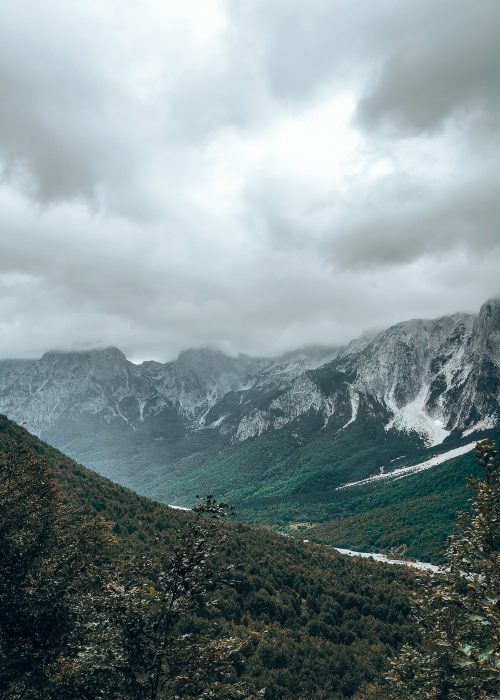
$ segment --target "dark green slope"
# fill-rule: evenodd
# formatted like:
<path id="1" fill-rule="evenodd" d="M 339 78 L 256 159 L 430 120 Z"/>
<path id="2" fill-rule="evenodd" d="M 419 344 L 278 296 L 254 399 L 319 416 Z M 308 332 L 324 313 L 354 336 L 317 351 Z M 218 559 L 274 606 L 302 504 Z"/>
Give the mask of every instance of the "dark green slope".
<path id="1" fill-rule="evenodd" d="M 239 672 L 257 688 L 265 687 L 268 700 L 311 698 L 332 699 L 350 697 L 362 681 L 370 678 L 383 667 L 387 655 L 404 641 L 414 638 L 416 632 L 407 621 L 409 588 L 414 585 L 411 573 L 370 562 L 362 562 L 339 556 L 329 548 L 312 544 L 306 545 L 265 530 L 233 525 L 228 527 L 228 540 L 221 548 L 221 562 L 234 565 L 232 576 L 235 583 L 227 588 L 213 616 L 224 630 L 248 638 L 245 668 Z M 5 418 L 0 417 L 0 465 L 5 464 L 18 447 L 40 455 L 49 462 L 65 486 L 68 499 L 82 503 L 112 521 L 118 537 L 118 553 L 151 551 L 154 555 L 159 530 L 170 532 L 182 527 L 189 514 L 176 511 L 137 495 L 91 472 L 35 438 Z"/>
<path id="2" fill-rule="evenodd" d="M 294 511 L 308 502 L 312 511 L 338 486 L 354 478 L 361 479 L 371 475 L 382 464 L 387 463 L 403 454 L 416 460 L 422 452 L 423 443 L 417 436 L 384 430 L 383 424 L 372 415 L 362 413 L 355 423 L 342 430 L 335 424 L 325 426 L 321 414 L 311 411 L 284 427 L 232 445 L 209 455 L 198 466 L 194 462 L 183 473 L 177 467 L 171 484 L 165 477 L 158 477 L 147 489 L 148 495 L 161 500 L 173 499 L 181 504 L 197 485 L 210 487 L 228 499 L 238 501 L 240 511 L 250 519 L 282 525 L 294 518 Z M 281 516 L 274 506 L 282 503 Z"/>
<path id="3" fill-rule="evenodd" d="M 182 512 L 172 510 L 162 505 L 141 497 L 128 489 L 121 487 L 78 464 L 54 448 L 35 437 L 13 422 L 0 415 L 0 456 L 3 460 L 8 459 L 9 451 L 16 447 L 26 449 L 47 460 L 54 469 L 64 485 L 69 498 L 79 504 L 101 514 L 114 524 L 115 531 L 124 534 L 124 541 L 131 546 L 152 546 L 155 529 L 165 530 L 174 527 L 185 517 Z"/>
<path id="4" fill-rule="evenodd" d="M 384 549 L 405 543 L 409 546 L 411 556 L 436 560 L 440 557 L 445 540 L 453 525 L 457 511 L 467 507 L 468 493 L 465 478 L 476 470 L 473 460 L 465 458 L 395 482 L 389 480 L 366 486 L 337 491 L 335 487 L 376 474 L 380 466 L 393 469 L 421 462 L 432 456 L 488 435 L 494 436 L 492 431 L 465 438 L 452 436 L 435 448 L 428 450 L 417 436 L 384 430 L 383 423 L 364 411 L 355 423 L 339 431 L 336 426 L 325 426 L 319 416 L 312 412 L 281 429 L 236 444 L 207 460 L 199 467 L 193 466 L 183 474 L 176 472 L 173 498 L 182 503 L 189 492 L 211 489 L 237 505 L 237 517 L 245 522 L 267 524 L 283 529 L 293 522 L 334 523 L 321 533 L 336 533 L 324 540 L 333 544 L 354 548 L 366 547 Z M 173 488 L 160 478 L 152 484 L 150 495 L 161 500 L 167 498 Z M 341 518 L 352 518 L 341 525 Z"/>
<path id="5" fill-rule="evenodd" d="M 294 522 L 325 523 L 317 531 L 317 540 L 348 548 L 378 551 L 405 544 L 411 557 L 438 562 L 458 511 L 468 508 L 467 476 L 478 473 L 472 456 L 460 457 L 421 473 L 395 481 L 387 480 L 368 485 L 336 491 L 336 487 L 350 481 L 363 479 L 377 472 L 381 464 L 394 469 L 422 462 L 432 456 L 484 437 L 498 438 L 495 431 L 487 431 L 465 438 L 455 435 L 433 449 L 427 449 L 417 436 L 383 430 L 380 422 L 363 413 L 356 423 L 341 431 L 322 424 L 317 414 L 312 412 L 284 428 L 236 444 L 214 456 L 199 467 L 192 464 L 185 474 L 176 472 L 174 497 L 180 502 L 197 489 L 214 490 L 226 499 L 238 504 L 237 517 L 246 522 L 284 528 Z M 162 479 L 157 479 L 151 488 L 151 495 L 161 500 L 167 497 Z"/>
<path id="6" fill-rule="evenodd" d="M 217 431 L 211 430 L 188 432 L 174 409 L 165 407 L 146 423 L 138 423 L 133 432 L 120 418 L 105 423 L 96 416 L 79 416 L 77 422 L 60 420 L 57 426 L 43 434 L 43 439 L 72 458 L 85 464 L 102 475 L 146 495 L 155 495 L 150 485 L 160 480 L 163 485 L 166 502 L 173 502 L 172 484 L 187 471 L 198 468 L 208 459 L 225 447 L 226 442 Z M 189 503 L 192 496 L 190 492 L 184 494 Z"/>
<path id="7" fill-rule="evenodd" d="M 362 551 L 386 551 L 391 548 L 403 545 L 408 546 L 407 555 L 412 558 L 437 562 L 441 561 L 447 537 L 452 532 L 458 511 L 468 510 L 472 491 L 467 486 L 468 477 L 479 477 L 481 471 L 471 451 L 424 471 L 394 481 L 386 480 L 336 491 L 334 519 L 308 530 L 308 537 L 317 541 Z M 497 431 L 488 431 L 477 438 L 491 437 L 498 442 L 500 435 Z"/>
<path id="8" fill-rule="evenodd" d="M 327 543 L 360 550 L 378 551 L 405 544 L 411 557 L 434 561 L 440 560 L 446 538 L 452 529 L 457 511 L 466 508 L 469 495 L 465 478 L 475 470 L 474 460 L 463 457 L 422 473 L 393 482 L 389 480 L 366 486 L 336 491 L 336 487 L 349 481 L 362 479 L 376 472 L 381 464 L 396 468 L 418 462 L 472 440 L 451 437 L 433 450 L 427 450 L 416 436 L 384 430 L 373 406 L 369 409 L 361 407 L 357 422 L 339 431 L 337 425 L 324 425 L 317 413 L 310 412 L 284 428 L 226 447 L 211 442 L 214 437 L 209 430 L 193 435 L 193 452 L 190 458 L 178 460 L 170 475 L 158 474 L 154 446 L 146 439 L 140 465 L 134 478 L 137 483 L 142 482 L 147 495 L 158 500 L 189 504 L 197 492 L 212 492 L 237 505 L 237 518 L 248 523 L 266 524 L 283 529 L 293 522 L 323 523 L 314 536 Z M 117 435 L 115 460 L 120 458 L 120 441 Z M 476 437 L 496 436 L 493 430 Z"/>

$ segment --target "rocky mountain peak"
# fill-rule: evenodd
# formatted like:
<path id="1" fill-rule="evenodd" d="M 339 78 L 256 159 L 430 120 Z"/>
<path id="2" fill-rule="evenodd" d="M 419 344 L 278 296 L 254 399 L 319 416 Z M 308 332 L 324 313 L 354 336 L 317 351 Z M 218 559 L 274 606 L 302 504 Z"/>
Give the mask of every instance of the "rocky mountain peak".
<path id="1" fill-rule="evenodd" d="M 480 347 L 483 352 L 488 354 L 489 358 L 498 365 L 500 362 L 500 298 L 495 298 L 489 300 L 483 304 L 474 325 L 473 337 L 476 353 Z"/>
<path id="2" fill-rule="evenodd" d="M 307 347 L 273 358 L 231 357 L 216 349 L 202 348 L 183 351 L 175 361 L 133 364 L 115 347 L 77 352 L 49 352 L 37 361 L 0 361 L 0 410 L 48 440 L 80 440 L 82 434 L 119 430 L 121 441 L 126 433 L 134 440 L 165 440 L 185 440 L 192 454 L 197 454 L 199 441 L 221 440 L 221 444 L 231 444 L 310 419 L 322 430 L 336 431 L 355 430 L 364 420 L 375 421 L 388 432 L 412 434 L 428 444 L 439 444 L 453 431 L 471 431 L 481 425 L 495 425 L 498 421 L 500 374 L 500 302 L 496 298 L 485 303 L 477 317 L 461 313 L 430 320 L 418 319 L 402 322 L 376 333 L 366 334 L 344 348 Z M 175 454 L 183 458 L 183 447 L 175 447 Z"/>

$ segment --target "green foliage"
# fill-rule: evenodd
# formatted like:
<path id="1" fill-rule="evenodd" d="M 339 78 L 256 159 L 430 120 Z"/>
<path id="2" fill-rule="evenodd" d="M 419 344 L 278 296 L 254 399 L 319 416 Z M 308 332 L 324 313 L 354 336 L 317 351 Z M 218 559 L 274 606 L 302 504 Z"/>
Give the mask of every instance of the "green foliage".
<path id="1" fill-rule="evenodd" d="M 124 687 L 120 691 L 128 698 L 199 697 L 212 691 L 214 684 L 221 698 L 221 680 L 231 677 L 231 658 L 241 650 L 242 642 L 234 638 L 219 638 L 213 625 L 206 624 L 197 628 L 190 619 L 193 614 L 200 614 L 209 603 L 205 597 L 210 593 L 214 595 L 223 573 L 213 561 L 216 547 L 224 540 L 216 522 L 227 515 L 227 507 L 210 497 L 196 506 L 194 518 L 188 520 L 173 544 L 160 537 L 153 556 L 136 557 L 125 563 L 120 574 L 108 585 L 109 597 L 106 614 L 115 623 L 111 626 L 120 631 L 115 655 L 121 660 L 113 669 L 123 680 Z"/>
<path id="2" fill-rule="evenodd" d="M 478 474 L 478 468 L 471 454 L 455 458 L 431 469 L 399 480 L 387 480 L 336 491 L 336 486 L 372 475 L 383 465 L 393 468 L 414 464 L 463 444 L 464 439 L 455 435 L 430 453 L 416 437 L 384 430 L 381 424 L 362 414 L 354 424 L 341 431 L 325 426 L 313 411 L 286 427 L 237 444 L 205 459 L 202 465 L 172 474 L 177 496 L 182 499 L 187 492 L 200 488 L 216 490 L 223 498 L 237 504 L 236 517 L 244 522 L 256 525 L 270 525 L 277 529 L 286 529 L 290 523 L 308 521 L 321 525 L 307 536 L 323 543 L 365 551 L 384 551 L 403 544 L 407 545 L 409 557 L 438 563 L 442 560 L 447 538 L 452 531 L 458 511 L 468 509 L 470 496 L 466 484 L 466 477 Z M 151 495 L 163 501 L 172 490 L 170 480 L 164 480 L 151 486 Z M 487 431 L 494 438 L 496 431 Z"/>
<path id="3" fill-rule="evenodd" d="M 8 440 L 1 454 L 0 497 L 0 697 L 12 700 L 53 700 L 65 698 L 135 700 L 181 697 L 237 697 L 226 680 L 233 680 L 232 665 L 243 644 L 237 638 L 222 635 L 210 620 L 201 626 L 193 623 L 193 615 L 202 613 L 207 603 L 207 594 L 214 595 L 225 574 L 214 561 L 215 548 L 223 541 L 216 523 L 227 514 L 227 507 L 208 497 L 170 538 L 158 535 L 154 554 L 145 556 L 131 550 L 122 554 L 107 522 L 66 500 L 49 462 L 20 445 Z M 90 498 L 97 512 L 106 508 L 103 499 Z M 250 697 L 242 682 L 238 690 Z"/>
<path id="4" fill-rule="evenodd" d="M 92 596 L 102 591 L 112 537 L 107 525 L 101 518 L 87 514 L 64 503 L 61 489 L 47 463 L 20 446 L 15 445 L 2 453 L 0 459 L 0 696 L 14 700 L 59 697 L 70 676 L 75 675 L 75 665 L 79 652 L 88 642 L 87 618 L 93 606 Z"/>
<path id="5" fill-rule="evenodd" d="M 309 531 L 307 536 L 311 539 L 341 547 L 346 547 L 363 551 L 385 551 L 403 544 L 407 545 L 407 555 L 412 558 L 439 563 L 443 561 L 447 538 L 453 529 L 458 512 L 467 510 L 470 506 L 470 493 L 466 485 L 468 476 L 480 476 L 481 469 L 471 452 L 425 471 L 398 480 L 379 482 L 359 487 L 354 487 L 337 492 L 335 520 L 324 523 Z"/>
<path id="6" fill-rule="evenodd" d="M 325 520 L 329 514 L 328 504 L 335 496 L 335 487 L 353 479 L 360 479 L 369 476 L 383 464 L 404 454 L 409 458 L 418 455 L 422 447 L 420 439 L 393 431 L 386 432 L 380 422 L 367 415 L 360 415 L 356 423 L 341 431 L 335 427 L 325 426 L 321 415 L 311 410 L 284 428 L 207 452 L 197 464 L 191 463 L 183 470 L 177 465 L 170 470 L 168 480 L 164 475 L 145 486 L 145 493 L 159 500 L 184 499 L 198 488 L 213 489 L 227 500 L 238 504 L 238 512 L 245 521 L 264 522 L 280 525 L 299 519 L 296 515 L 297 509 L 308 509 L 306 520 L 317 519 Z"/>

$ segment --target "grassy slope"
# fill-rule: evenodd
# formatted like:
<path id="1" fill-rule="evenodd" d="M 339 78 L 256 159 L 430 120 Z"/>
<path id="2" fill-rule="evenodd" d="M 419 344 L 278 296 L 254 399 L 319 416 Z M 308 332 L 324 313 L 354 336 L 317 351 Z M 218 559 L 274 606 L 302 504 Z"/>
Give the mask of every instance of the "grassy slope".
<path id="1" fill-rule="evenodd" d="M 358 549 L 383 550 L 403 543 L 408 545 L 410 556 L 439 562 L 446 538 L 453 526 L 457 511 L 466 508 L 469 495 L 465 478 L 474 471 L 474 464 L 460 458 L 422 474 L 391 482 L 337 491 L 335 486 L 371 475 L 382 465 L 396 467 L 421 461 L 430 455 L 413 437 L 385 431 L 380 425 L 361 415 L 356 423 L 343 430 L 324 428 L 322 421 L 316 414 L 310 413 L 282 429 L 224 448 L 211 443 L 210 434 L 198 436 L 192 457 L 181 461 L 166 474 L 156 467 L 154 454 L 144 449 L 133 479 L 140 491 L 157 500 L 185 504 L 192 503 L 197 492 L 211 492 L 237 505 L 237 518 L 244 522 L 284 528 L 291 522 L 325 523 L 313 535 L 320 541 Z M 460 440 L 448 440 L 431 452 L 446 451 L 461 443 L 470 441 L 471 437 Z"/>
<path id="2" fill-rule="evenodd" d="M 349 697 L 364 679 L 372 677 L 383 665 L 387 653 L 403 641 L 414 637 L 415 631 L 407 622 L 409 589 L 413 584 L 412 575 L 405 571 L 339 556 L 327 548 L 303 544 L 265 530 L 235 525 L 228 527 L 229 537 L 221 552 L 222 559 L 233 564 L 235 584 L 227 589 L 221 600 L 216 618 L 223 629 L 249 637 L 245 677 L 259 687 L 266 686 L 269 700 L 309 698 L 330 699 Z M 30 435 L 26 431 L 0 416 L 0 468 L 12 445 L 19 445 L 37 453 L 49 461 L 66 485 L 68 498 L 84 504 L 111 520 L 119 539 L 119 550 L 155 551 L 158 531 L 168 532 L 182 526 L 188 515 L 141 497 L 91 472 Z"/>
<path id="3" fill-rule="evenodd" d="M 409 547 L 408 556 L 433 561 L 440 561 L 446 539 L 452 529 L 458 511 L 467 509 L 470 496 L 466 481 L 469 475 L 477 474 L 477 467 L 471 455 L 460 457 L 421 473 L 395 481 L 388 480 L 365 486 L 336 491 L 338 485 L 376 473 L 381 464 L 394 468 L 420 462 L 431 456 L 471 441 L 471 437 L 451 439 L 431 451 L 425 450 L 409 437 L 386 432 L 367 422 L 363 429 L 363 449 L 356 449 L 361 442 L 359 426 L 339 432 L 318 431 L 312 415 L 306 426 L 303 422 L 235 445 L 202 468 L 185 476 L 180 486 L 180 495 L 195 491 L 197 482 L 205 489 L 209 488 L 238 505 L 237 516 L 242 521 L 284 528 L 291 522 L 326 523 L 310 533 L 318 541 L 356 549 L 381 551 L 404 543 Z M 161 498 L 161 485 L 157 495 Z M 496 436 L 492 430 L 487 435 Z"/>

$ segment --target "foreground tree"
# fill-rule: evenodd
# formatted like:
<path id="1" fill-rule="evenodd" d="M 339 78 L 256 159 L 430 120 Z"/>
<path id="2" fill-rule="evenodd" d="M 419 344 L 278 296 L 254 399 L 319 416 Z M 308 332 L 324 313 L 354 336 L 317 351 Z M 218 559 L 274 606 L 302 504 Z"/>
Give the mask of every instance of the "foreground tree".
<path id="1" fill-rule="evenodd" d="M 129 562 L 124 568 L 119 579 L 109 585 L 112 604 L 105 612 L 113 621 L 112 629 L 120 631 L 115 638 L 117 663 L 113 670 L 115 677 L 121 679 L 119 694 L 123 693 L 127 698 L 157 700 L 161 698 L 251 698 L 251 693 L 233 677 L 233 661 L 239 654 L 244 642 L 233 637 L 223 636 L 206 614 L 217 602 L 212 598 L 220 588 L 226 571 L 216 563 L 216 551 L 225 538 L 220 522 L 232 512 L 226 504 L 217 503 L 211 495 L 198 504 L 184 528 L 178 532 L 174 544 L 158 535 L 158 547 L 154 557 L 147 557 Z"/>
<path id="2" fill-rule="evenodd" d="M 14 445 L 0 464 L 0 698 L 18 699 L 65 697 L 62 688 L 68 684 L 68 677 L 75 677 L 79 650 L 87 641 L 86 621 L 91 613 L 92 596 L 103 587 L 109 549 L 113 541 L 108 525 L 102 519 L 88 516 L 65 503 L 63 492 L 46 462 L 30 452 Z"/>
<path id="3" fill-rule="evenodd" d="M 368 688 L 357 696 L 358 700 L 385 698 L 393 700 L 496 700 L 500 695 L 500 468 L 495 442 L 487 440 L 476 445 L 476 455 L 484 470 L 484 479 L 469 481 L 475 492 L 470 512 L 460 514 L 455 533 L 449 540 L 446 555 L 446 565 L 440 574 L 423 579 L 419 595 L 415 599 L 415 610 L 421 633 L 421 643 L 416 647 L 404 646 L 400 655 L 393 663 L 385 681 L 377 687 Z"/>

